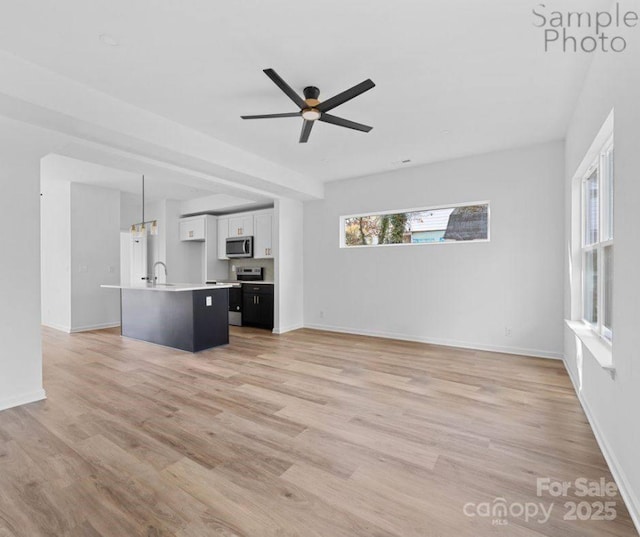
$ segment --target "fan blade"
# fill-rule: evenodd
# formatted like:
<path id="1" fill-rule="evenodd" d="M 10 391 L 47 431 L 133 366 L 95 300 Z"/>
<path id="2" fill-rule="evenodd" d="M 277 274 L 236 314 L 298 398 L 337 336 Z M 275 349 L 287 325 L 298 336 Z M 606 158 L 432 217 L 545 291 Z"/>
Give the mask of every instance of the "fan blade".
<path id="1" fill-rule="evenodd" d="M 372 127 L 335 116 L 329 114 L 323 113 L 319 119 L 321 121 L 340 126 L 364 132 L 369 132 L 372 128 Z"/>
<path id="2" fill-rule="evenodd" d="M 254 119 L 277 118 L 300 117 L 300 112 L 294 112 L 290 113 L 271 114 L 257 115 L 241 116 L 242 119 Z"/>
<path id="3" fill-rule="evenodd" d="M 274 70 L 269 68 L 262 71 L 295 103 L 300 109 L 302 109 L 307 107 L 306 103 Z"/>
<path id="4" fill-rule="evenodd" d="M 315 108 L 322 112 L 328 111 L 342 104 L 375 87 L 375 84 L 369 79 L 368 79 L 343 92 L 338 94 L 331 98 L 317 105 Z"/>
<path id="5" fill-rule="evenodd" d="M 305 143 L 307 142 L 313 126 L 314 122 L 315 121 L 304 120 L 303 125 L 299 141 L 299 143 Z"/>

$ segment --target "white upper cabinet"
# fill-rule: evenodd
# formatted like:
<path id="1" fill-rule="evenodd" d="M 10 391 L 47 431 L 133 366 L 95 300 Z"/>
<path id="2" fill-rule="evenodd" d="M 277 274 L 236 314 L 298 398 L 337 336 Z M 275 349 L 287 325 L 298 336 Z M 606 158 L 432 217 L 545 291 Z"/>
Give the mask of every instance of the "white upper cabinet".
<path id="1" fill-rule="evenodd" d="M 262 211 L 234 214 L 218 217 L 217 221 L 218 225 L 217 232 L 217 258 L 221 260 L 228 259 L 226 255 L 226 239 L 235 237 L 254 236 L 254 258 L 259 259 L 274 258 L 273 243 L 273 233 L 274 215 L 273 210 L 260 210 Z"/>
<path id="2" fill-rule="evenodd" d="M 264 213 L 262 214 L 256 214 L 254 218 L 254 258 L 259 259 L 270 258 L 274 258 L 273 249 L 273 213 Z"/>
<path id="3" fill-rule="evenodd" d="M 180 241 L 204 241 L 206 238 L 206 216 L 198 216 L 194 217 L 184 218 L 180 220 L 179 227 Z"/>
<path id="4" fill-rule="evenodd" d="M 218 259 L 225 260 L 229 258 L 226 255 L 226 240 L 229 236 L 229 218 L 223 217 L 218 217 L 217 242 L 217 255 Z"/>
<path id="5" fill-rule="evenodd" d="M 254 216 L 250 213 L 231 215 L 229 218 L 229 237 L 250 236 L 254 235 Z"/>

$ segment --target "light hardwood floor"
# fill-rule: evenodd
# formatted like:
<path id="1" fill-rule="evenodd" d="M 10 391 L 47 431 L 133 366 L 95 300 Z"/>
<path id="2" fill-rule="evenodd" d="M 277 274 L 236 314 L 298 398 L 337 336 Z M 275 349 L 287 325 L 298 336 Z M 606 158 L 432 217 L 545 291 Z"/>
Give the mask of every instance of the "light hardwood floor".
<path id="1" fill-rule="evenodd" d="M 636 534 L 620 497 L 615 497 L 617 517 L 614 521 L 565 521 L 564 502 L 585 500 L 574 495 L 558 499 L 536 496 L 537 476 L 572 482 L 579 477 L 612 480 L 561 362 L 303 330 L 277 337 L 263 330 L 232 329 L 231 345 L 193 355 L 119 337 L 115 329 L 72 335 L 44 329 L 44 374 L 48 400 L 0 413 L 0 537 L 112 537 L 301 536 L 343 537 L 480 536 L 538 537 L 629 536 Z M 547 524 L 511 516 L 506 526 L 492 524 L 491 518 L 465 516 L 465 503 L 494 502 L 497 496 L 509 503 L 556 503 Z"/>

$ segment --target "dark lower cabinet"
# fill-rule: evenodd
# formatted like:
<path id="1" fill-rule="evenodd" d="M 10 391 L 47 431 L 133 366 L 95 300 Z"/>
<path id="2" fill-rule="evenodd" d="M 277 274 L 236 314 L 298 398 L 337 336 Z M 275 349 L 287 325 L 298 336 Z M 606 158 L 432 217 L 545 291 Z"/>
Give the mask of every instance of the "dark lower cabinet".
<path id="1" fill-rule="evenodd" d="M 178 291 L 147 289 L 126 289 L 121 289 L 121 332 L 123 336 L 129 337 L 191 352 L 196 352 L 213 347 L 229 343 L 229 328 L 228 324 L 229 294 L 227 288 L 186 291 Z"/>
<path id="2" fill-rule="evenodd" d="M 243 292 L 242 321 L 243 325 L 269 329 L 273 329 L 274 323 L 274 289 L 273 285 L 265 284 L 260 285 L 254 284 L 243 284 Z"/>

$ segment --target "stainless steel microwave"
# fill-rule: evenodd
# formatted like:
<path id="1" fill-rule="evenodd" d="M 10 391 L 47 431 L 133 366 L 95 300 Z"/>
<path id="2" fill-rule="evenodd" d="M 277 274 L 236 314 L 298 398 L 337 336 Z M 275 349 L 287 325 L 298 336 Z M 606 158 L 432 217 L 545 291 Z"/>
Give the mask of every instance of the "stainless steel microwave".
<path id="1" fill-rule="evenodd" d="M 243 237 L 234 237 L 226 239 L 226 256 L 229 258 L 249 258 L 253 257 L 253 236 L 245 236 Z"/>

